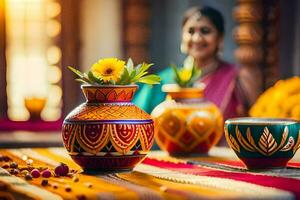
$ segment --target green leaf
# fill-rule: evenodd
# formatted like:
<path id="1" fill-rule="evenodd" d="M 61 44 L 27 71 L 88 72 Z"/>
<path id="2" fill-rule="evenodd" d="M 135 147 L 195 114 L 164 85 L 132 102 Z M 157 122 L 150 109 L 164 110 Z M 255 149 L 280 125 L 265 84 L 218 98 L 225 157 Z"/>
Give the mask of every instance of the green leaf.
<path id="1" fill-rule="evenodd" d="M 201 76 L 202 72 L 201 70 L 196 70 L 193 75 L 193 78 L 197 79 Z"/>
<path id="2" fill-rule="evenodd" d="M 130 74 L 134 71 L 134 64 L 131 58 L 129 58 L 127 62 L 126 67 L 128 71 L 129 75 Z"/>
<path id="3" fill-rule="evenodd" d="M 134 78 L 135 77 L 137 72 L 135 71 L 137 70 L 133 70 L 129 77 L 130 80 Z"/>
<path id="4" fill-rule="evenodd" d="M 200 69 L 198 69 L 194 64 L 192 71 L 192 75 L 189 81 L 189 83 L 190 81 L 192 85 L 196 80 L 197 82 L 197 79 L 201 76 L 202 72 Z"/>
<path id="5" fill-rule="evenodd" d="M 87 73 L 83 73 L 76 69 L 70 66 L 67 67 L 80 78 L 74 80 L 76 80 L 76 81 L 89 84 L 93 84 L 93 81 L 90 80 L 86 74 Z"/>
<path id="6" fill-rule="evenodd" d="M 128 70 L 129 69 L 125 68 L 122 75 L 121 76 L 120 80 L 116 83 L 120 85 L 125 85 L 130 83 L 130 80 Z"/>
<path id="7" fill-rule="evenodd" d="M 150 75 L 149 75 L 142 77 L 137 81 L 139 82 L 149 84 L 160 84 L 161 79 L 160 78 L 159 76 L 152 74 Z"/>
<path id="8" fill-rule="evenodd" d="M 179 83 L 177 84 L 181 86 L 183 85 L 181 78 L 179 74 L 179 71 L 176 65 L 175 64 L 171 64 L 171 66 L 175 74 L 175 82 Z"/>
<path id="9" fill-rule="evenodd" d="M 139 64 L 135 67 L 135 70 L 138 74 L 140 70 L 140 69 L 142 65 L 143 64 Z"/>
<path id="10" fill-rule="evenodd" d="M 179 86 L 184 87 L 192 87 L 195 81 L 199 78 L 201 74 L 201 70 L 197 68 L 194 62 L 194 61 L 193 57 L 190 56 L 186 58 L 184 62 L 183 68 L 179 69 L 175 64 L 171 65 L 172 68 L 175 73 L 175 81 Z M 182 70 L 182 69 L 186 70 L 190 70 L 191 71 L 191 75 L 189 79 L 190 80 L 187 80 L 183 81 L 180 76 L 180 70 Z"/>
<path id="11" fill-rule="evenodd" d="M 180 79 L 179 72 L 176 65 L 175 64 L 171 64 L 171 66 L 175 74 L 175 76 L 179 79 Z"/>
<path id="12" fill-rule="evenodd" d="M 73 66 L 68 66 L 69 69 L 74 73 L 81 78 L 83 77 L 82 71 L 81 73 L 79 70 L 78 70 L 72 67 Z"/>
<path id="13" fill-rule="evenodd" d="M 151 64 L 143 63 L 137 67 L 137 74 L 140 74 L 147 71 L 153 64 Z"/>
<path id="14" fill-rule="evenodd" d="M 141 67 L 141 71 L 144 72 L 148 70 L 152 65 L 153 67 L 153 63 L 149 64 L 145 63 L 142 63 Z"/>
<path id="15" fill-rule="evenodd" d="M 88 75 L 85 73 L 83 73 L 83 78 L 88 79 L 89 79 Z"/>
<path id="16" fill-rule="evenodd" d="M 91 71 L 89 71 L 87 77 L 88 75 L 88 79 L 93 83 L 96 83 L 102 85 L 103 83 L 103 81 L 96 77 L 95 77 Z"/>
<path id="17" fill-rule="evenodd" d="M 199 72 L 200 71 L 201 73 L 201 70 L 196 67 L 198 66 L 194 65 L 193 64 L 192 71 L 192 76 L 193 76 Z"/>
<path id="18" fill-rule="evenodd" d="M 152 66 L 154 65 L 152 64 L 142 63 L 142 65 L 136 69 L 137 73 L 134 78 L 133 77 L 131 81 L 133 82 L 137 82 L 139 79 L 149 73 L 148 72 L 147 70 Z"/>
<path id="19" fill-rule="evenodd" d="M 82 83 L 88 84 L 90 83 L 80 78 L 78 78 L 74 80 Z"/>
<path id="20" fill-rule="evenodd" d="M 117 83 L 113 80 L 110 80 L 108 83 L 108 85 L 115 85 Z"/>

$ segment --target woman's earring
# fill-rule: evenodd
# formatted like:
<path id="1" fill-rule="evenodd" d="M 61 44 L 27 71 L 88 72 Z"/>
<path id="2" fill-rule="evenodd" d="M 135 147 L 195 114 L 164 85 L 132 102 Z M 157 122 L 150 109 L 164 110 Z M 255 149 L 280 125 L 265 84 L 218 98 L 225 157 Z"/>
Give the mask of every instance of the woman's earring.
<path id="1" fill-rule="evenodd" d="M 186 54 L 187 54 L 187 43 L 183 41 L 182 40 L 180 47 L 180 49 L 181 53 Z"/>
<path id="2" fill-rule="evenodd" d="M 186 54 L 188 53 L 188 43 L 190 39 L 190 34 L 189 34 L 185 32 L 184 32 L 182 36 L 182 39 L 180 47 L 181 53 Z"/>

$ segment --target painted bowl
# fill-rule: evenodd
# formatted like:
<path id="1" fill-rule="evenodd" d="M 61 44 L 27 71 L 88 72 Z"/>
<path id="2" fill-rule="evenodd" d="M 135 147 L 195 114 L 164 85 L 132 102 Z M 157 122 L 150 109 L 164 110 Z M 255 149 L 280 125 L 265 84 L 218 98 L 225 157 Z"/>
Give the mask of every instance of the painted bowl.
<path id="1" fill-rule="evenodd" d="M 225 120 L 225 133 L 226 139 L 230 147 L 234 150 L 236 154 L 242 161 L 248 169 L 257 169 L 278 168 L 285 167 L 287 163 L 294 155 L 300 146 L 300 125 L 298 121 L 289 119 L 261 118 L 247 118 L 236 118 Z"/>

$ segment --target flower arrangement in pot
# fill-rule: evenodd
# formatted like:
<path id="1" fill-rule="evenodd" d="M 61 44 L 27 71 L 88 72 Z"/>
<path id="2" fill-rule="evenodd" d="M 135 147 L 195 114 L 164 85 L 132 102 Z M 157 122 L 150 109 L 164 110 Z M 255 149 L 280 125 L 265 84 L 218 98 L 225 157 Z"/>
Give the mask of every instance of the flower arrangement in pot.
<path id="1" fill-rule="evenodd" d="M 148 152 L 152 148 L 154 133 L 154 123 L 150 116 L 145 112 L 133 104 L 131 101 L 138 87 L 135 83 L 159 84 L 160 80 L 159 76 L 147 73 L 152 64 L 143 63 L 135 66 L 130 58 L 127 63 L 116 58 L 105 58 L 92 65 L 88 73 L 83 73 L 72 67 L 68 68 L 78 76 L 76 80 L 82 83 L 81 87 L 87 102 L 80 105 L 68 114 L 63 123 L 62 134 L 64 145 L 72 159 L 85 170 L 115 171 L 116 170 L 130 170 L 137 164 L 143 160 Z"/>
<path id="2" fill-rule="evenodd" d="M 223 131 L 223 117 L 217 106 L 204 98 L 204 85 L 201 83 L 196 84 L 201 74 L 201 72 L 199 68 L 195 66 L 194 61 L 192 57 L 188 57 L 185 61 L 183 67 L 172 66 L 175 75 L 174 79 L 176 84 L 163 85 L 162 90 L 167 93 L 166 100 L 160 104 L 152 111 L 151 115 L 155 119 L 158 130 L 155 136 L 158 146 L 172 155 L 180 155 L 184 156 L 189 155 L 207 153 L 211 147 L 215 145 L 221 138 Z"/>

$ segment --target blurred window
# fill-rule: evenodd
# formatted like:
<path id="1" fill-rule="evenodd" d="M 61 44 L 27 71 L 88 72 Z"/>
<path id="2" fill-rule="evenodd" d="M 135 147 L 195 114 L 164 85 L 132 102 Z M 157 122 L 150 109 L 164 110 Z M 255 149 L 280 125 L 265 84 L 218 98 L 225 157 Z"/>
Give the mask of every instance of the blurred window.
<path id="1" fill-rule="evenodd" d="M 15 121 L 27 121 L 36 114 L 40 115 L 41 119 L 45 121 L 55 121 L 61 118 L 62 104 L 62 74 L 61 65 L 62 51 L 59 44 L 61 37 L 61 4 L 54 0 L 5 0 L 4 8 L 5 10 L 5 25 L 6 47 L 5 51 L 6 57 L 6 79 L 7 85 L 6 89 L 7 95 L 7 115 L 10 120 Z"/>

